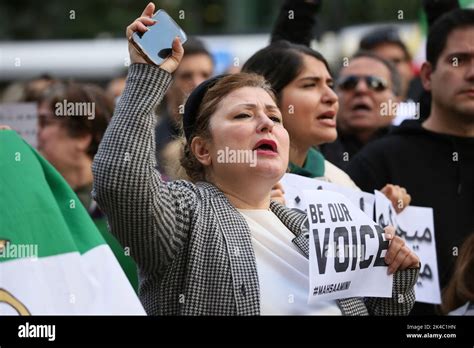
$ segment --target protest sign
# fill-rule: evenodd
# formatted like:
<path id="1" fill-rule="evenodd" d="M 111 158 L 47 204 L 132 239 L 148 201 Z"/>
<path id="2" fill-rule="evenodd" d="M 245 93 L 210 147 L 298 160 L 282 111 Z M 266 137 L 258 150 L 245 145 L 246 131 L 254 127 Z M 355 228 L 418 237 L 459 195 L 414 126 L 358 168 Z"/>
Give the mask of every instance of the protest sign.
<path id="1" fill-rule="evenodd" d="M 416 301 L 435 304 L 441 304 L 441 298 L 437 262 L 435 237 L 434 230 L 433 209 L 425 207 L 407 206 L 401 213 L 397 215 L 390 201 L 380 191 L 375 191 L 376 203 L 376 210 L 377 222 L 382 226 L 392 225 L 396 230 L 396 234 L 405 240 L 406 245 L 414 251 L 420 259 L 421 267 L 419 277 L 415 287 Z"/>
<path id="2" fill-rule="evenodd" d="M 393 275 L 387 275 L 387 267 L 384 260 L 389 244 L 385 237 L 383 229 L 375 223 L 348 199 L 340 193 L 322 190 L 305 190 L 303 193 L 304 201 L 307 206 L 307 213 L 310 225 L 309 231 L 310 257 L 310 286 L 308 304 L 316 301 L 354 297 L 392 297 Z"/>
<path id="3" fill-rule="evenodd" d="M 5 103 L 0 105 L 0 124 L 7 125 L 17 132 L 25 141 L 35 148 L 37 147 L 37 107 L 36 103 Z"/>
<path id="4" fill-rule="evenodd" d="M 321 190 L 326 190 L 340 193 L 347 197 L 352 203 L 363 211 L 371 218 L 373 217 L 375 198 L 373 194 L 338 185 L 322 180 L 300 176 L 295 174 L 288 173 L 281 179 L 281 183 L 285 191 L 285 195 L 286 205 L 290 208 L 298 209 L 304 212 L 304 203 L 302 197 L 302 191 L 314 189 Z"/>

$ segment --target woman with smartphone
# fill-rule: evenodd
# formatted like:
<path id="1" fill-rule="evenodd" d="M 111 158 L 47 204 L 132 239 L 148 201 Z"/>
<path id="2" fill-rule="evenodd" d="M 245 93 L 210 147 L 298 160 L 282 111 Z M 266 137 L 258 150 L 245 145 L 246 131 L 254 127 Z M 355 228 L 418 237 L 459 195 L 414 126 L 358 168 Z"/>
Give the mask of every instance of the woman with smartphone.
<path id="1" fill-rule="evenodd" d="M 111 230 L 124 247 L 128 247 L 139 268 L 140 280 L 139 296 L 149 315 L 248 315 L 271 314 L 323 314 L 348 315 L 389 314 L 407 315 L 414 303 L 413 287 L 417 277 L 418 257 L 410 250 L 407 255 L 403 241 L 394 235 L 393 227 L 385 229 L 386 237 L 391 241 L 385 259 L 395 271 L 393 297 L 372 299 L 350 298 L 308 305 L 306 301 L 308 292 L 308 240 L 303 229 L 306 217 L 270 200 L 271 189 L 285 173 L 288 164 L 289 138 L 270 87 L 261 76 L 250 74 L 240 74 L 218 77 L 205 81 L 192 92 L 185 106 L 183 126 L 187 142 L 181 162 L 192 180 L 164 182 L 155 168 L 154 133 L 155 119 L 152 111 L 161 100 L 183 55 L 183 49 L 179 40 L 175 39 L 172 45 L 172 54 L 158 67 L 148 63 L 129 45 L 131 64 L 125 89 L 93 163 L 94 183 L 94 197 L 108 217 Z M 141 16 L 127 28 L 127 38 L 136 31 L 145 32 L 152 23 L 154 5 L 150 3 Z M 234 153 L 244 156 L 237 162 L 222 155 Z M 281 295 L 294 294 L 294 301 L 290 303 L 287 296 L 274 297 L 276 291 Z"/>

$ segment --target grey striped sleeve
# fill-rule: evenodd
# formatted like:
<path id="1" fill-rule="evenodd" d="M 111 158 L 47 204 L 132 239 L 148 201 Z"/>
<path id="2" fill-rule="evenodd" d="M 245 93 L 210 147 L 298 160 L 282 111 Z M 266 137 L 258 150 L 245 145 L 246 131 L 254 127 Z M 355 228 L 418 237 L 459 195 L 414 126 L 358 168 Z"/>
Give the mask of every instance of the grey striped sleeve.
<path id="1" fill-rule="evenodd" d="M 161 69 L 147 64 L 131 64 L 129 71 L 124 92 L 117 106 L 110 124 L 107 129 L 94 160 L 92 169 L 94 177 L 93 197 L 107 216 L 111 231 L 117 238 L 124 248 L 129 248 L 132 256 L 143 271 L 147 272 L 160 270 L 171 260 L 186 238 L 194 205 L 196 200 L 195 187 L 191 183 L 181 182 L 165 183 L 156 169 L 154 131 L 156 121 L 153 111 L 154 107 L 161 101 L 172 80 L 171 74 Z"/>

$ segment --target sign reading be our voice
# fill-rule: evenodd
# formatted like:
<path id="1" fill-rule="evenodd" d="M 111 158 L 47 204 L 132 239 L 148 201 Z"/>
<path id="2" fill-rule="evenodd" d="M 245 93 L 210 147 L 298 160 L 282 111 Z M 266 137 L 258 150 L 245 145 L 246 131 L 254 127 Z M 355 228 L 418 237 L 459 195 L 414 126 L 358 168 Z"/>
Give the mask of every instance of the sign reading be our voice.
<path id="1" fill-rule="evenodd" d="M 370 219 L 373 215 L 375 205 L 375 219 L 378 225 L 382 227 L 389 225 L 394 227 L 398 236 L 405 240 L 407 246 L 411 248 L 419 257 L 422 265 L 415 289 L 417 302 L 440 304 L 441 300 L 437 264 L 433 209 L 428 207 L 407 206 L 400 214 L 396 213 L 390 201 L 381 192 L 377 191 L 373 194 L 350 188 L 340 186 L 320 180 L 287 173 L 281 180 L 285 193 L 286 203 L 288 207 L 307 213 L 308 209 L 303 196 L 303 190 L 318 190 L 313 195 L 314 203 L 317 204 L 322 191 L 332 191 L 344 195 L 356 207 L 365 213 Z M 328 288 L 328 292 L 337 289 L 342 291 L 343 285 L 338 287 Z M 339 210 L 340 215 L 345 211 Z"/>
<path id="2" fill-rule="evenodd" d="M 305 190 L 303 196 L 310 225 L 309 232 L 310 252 L 309 256 L 310 268 L 310 286 L 308 303 L 313 303 L 317 301 L 354 297 L 392 297 L 393 275 L 387 275 L 387 268 L 384 259 L 389 243 L 385 238 L 383 229 L 373 221 L 357 207 L 352 204 L 350 200 L 341 194 L 322 190 Z"/>

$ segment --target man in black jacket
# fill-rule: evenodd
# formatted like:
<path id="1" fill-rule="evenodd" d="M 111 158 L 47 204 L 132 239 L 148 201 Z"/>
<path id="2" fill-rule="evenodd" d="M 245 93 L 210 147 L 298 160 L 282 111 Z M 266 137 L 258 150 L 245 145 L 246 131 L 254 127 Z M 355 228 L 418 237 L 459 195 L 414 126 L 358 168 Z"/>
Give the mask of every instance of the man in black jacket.
<path id="1" fill-rule="evenodd" d="M 427 43 L 427 61 L 422 65 L 421 76 L 424 88 L 432 93 L 431 112 L 429 118 L 421 124 L 412 120 L 405 121 L 400 127 L 384 138 L 370 143 L 349 162 L 348 173 L 362 190 L 369 191 L 382 188 L 387 182 L 403 186 L 411 193 L 413 205 L 433 207 L 440 286 L 444 287 L 448 282 L 457 253 L 464 239 L 474 232 L 474 42 L 474 10 L 463 10 L 457 9 L 439 18 L 430 30 Z M 434 306 L 417 303 L 412 313 L 417 314 L 434 314 Z"/>

